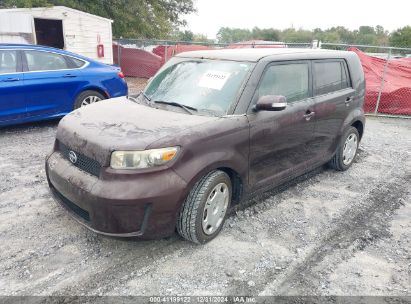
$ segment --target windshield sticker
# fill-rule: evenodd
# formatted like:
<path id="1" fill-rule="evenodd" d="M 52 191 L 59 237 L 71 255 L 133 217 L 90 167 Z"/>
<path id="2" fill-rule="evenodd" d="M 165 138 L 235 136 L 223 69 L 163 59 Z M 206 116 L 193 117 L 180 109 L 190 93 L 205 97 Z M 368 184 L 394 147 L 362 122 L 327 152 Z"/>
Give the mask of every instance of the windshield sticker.
<path id="1" fill-rule="evenodd" d="M 198 84 L 198 86 L 217 90 L 221 90 L 224 85 L 228 79 L 230 75 L 230 73 L 229 72 L 217 71 L 209 70 L 203 75 Z"/>

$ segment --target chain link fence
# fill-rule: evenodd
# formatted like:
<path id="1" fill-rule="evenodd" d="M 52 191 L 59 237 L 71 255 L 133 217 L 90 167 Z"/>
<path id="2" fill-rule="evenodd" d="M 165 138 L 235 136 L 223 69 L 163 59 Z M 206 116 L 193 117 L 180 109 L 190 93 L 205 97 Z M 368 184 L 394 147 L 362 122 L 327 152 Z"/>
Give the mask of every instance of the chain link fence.
<path id="1" fill-rule="evenodd" d="M 401 48 L 377 46 L 365 45 L 354 45 L 327 43 L 323 43 L 319 46 L 324 49 L 345 50 L 350 50 L 357 53 L 362 63 L 366 79 L 366 93 L 364 109 L 369 115 L 390 116 L 400 116 L 411 117 L 411 48 Z"/>
<path id="2" fill-rule="evenodd" d="M 323 43 L 316 41 L 309 43 L 292 43 L 257 41 L 250 41 L 230 44 L 225 43 L 192 42 L 180 41 L 158 40 L 124 39 L 115 39 L 113 45 L 114 63 L 121 67 L 125 75 L 130 77 L 151 78 L 163 64 L 176 54 L 187 51 L 214 49 L 232 48 L 317 48 L 339 50 L 349 50 L 354 51 L 359 55 L 366 77 L 366 93 L 364 109 L 368 115 L 403 117 L 411 117 L 411 48 L 399 48 L 363 45 L 355 45 L 328 43 Z"/>
<path id="3" fill-rule="evenodd" d="M 297 48 L 309 48 L 313 45 L 310 43 L 288 43 L 276 42 L 254 41 L 230 44 L 226 43 L 189 42 L 183 41 L 157 40 L 126 39 L 115 39 L 113 43 L 113 55 L 114 63 L 120 66 L 126 76 L 148 78 L 152 77 L 159 68 L 174 55 L 182 52 L 200 50 L 207 50 L 229 48 L 284 48 L 288 47 Z"/>

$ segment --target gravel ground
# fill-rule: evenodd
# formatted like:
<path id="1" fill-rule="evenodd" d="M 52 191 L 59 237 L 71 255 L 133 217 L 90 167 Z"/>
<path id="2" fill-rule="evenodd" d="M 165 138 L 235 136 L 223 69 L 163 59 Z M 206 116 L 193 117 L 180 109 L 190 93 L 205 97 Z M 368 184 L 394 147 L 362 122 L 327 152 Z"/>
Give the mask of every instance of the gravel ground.
<path id="1" fill-rule="evenodd" d="M 146 241 L 115 239 L 96 235 L 76 223 L 50 196 L 45 178 L 44 158 L 53 144 L 57 122 L 40 123 L 0 129 L 0 295 L 323 295 L 372 295 L 411 296 L 411 120 L 369 118 L 358 157 L 350 170 L 341 173 L 322 167 L 282 189 L 267 193 L 250 201 L 230 216 L 220 236 L 204 246 L 197 246 L 182 240 L 177 236 L 162 240 Z"/>
<path id="2" fill-rule="evenodd" d="M 129 93 L 130 95 L 134 95 L 139 93 L 143 90 L 147 83 L 148 79 L 144 78 L 130 77 L 126 77 L 126 80 L 128 84 L 129 88 Z"/>

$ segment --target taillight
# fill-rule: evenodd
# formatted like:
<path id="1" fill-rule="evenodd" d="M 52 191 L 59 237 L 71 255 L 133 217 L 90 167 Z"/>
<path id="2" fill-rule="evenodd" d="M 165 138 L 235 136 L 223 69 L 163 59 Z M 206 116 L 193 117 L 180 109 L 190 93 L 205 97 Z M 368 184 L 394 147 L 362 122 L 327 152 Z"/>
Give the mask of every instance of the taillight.
<path id="1" fill-rule="evenodd" d="M 121 78 L 124 78 L 125 77 L 124 73 L 120 71 L 120 73 L 119 71 L 117 75 Z"/>

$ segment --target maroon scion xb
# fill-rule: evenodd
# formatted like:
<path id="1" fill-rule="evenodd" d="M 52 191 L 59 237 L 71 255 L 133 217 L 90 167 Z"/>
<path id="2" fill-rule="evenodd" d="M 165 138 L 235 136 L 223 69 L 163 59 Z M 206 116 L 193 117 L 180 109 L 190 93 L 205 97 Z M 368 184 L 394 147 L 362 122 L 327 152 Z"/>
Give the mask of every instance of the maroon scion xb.
<path id="1" fill-rule="evenodd" d="M 110 236 L 152 238 L 169 236 L 177 230 L 182 237 L 196 243 L 205 243 L 216 237 L 222 228 L 229 208 L 255 194 L 269 189 L 326 163 L 338 170 L 346 170 L 353 163 L 364 129 L 363 105 L 365 88 L 363 71 L 358 58 L 354 52 L 302 49 L 237 49 L 181 53 L 167 62 L 139 95 L 103 101 L 74 111 L 62 119 L 59 125 L 53 150 L 46 160 L 47 178 L 54 197 L 81 223 L 95 232 Z"/>

